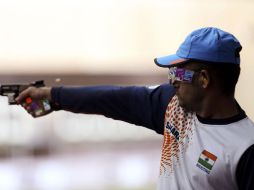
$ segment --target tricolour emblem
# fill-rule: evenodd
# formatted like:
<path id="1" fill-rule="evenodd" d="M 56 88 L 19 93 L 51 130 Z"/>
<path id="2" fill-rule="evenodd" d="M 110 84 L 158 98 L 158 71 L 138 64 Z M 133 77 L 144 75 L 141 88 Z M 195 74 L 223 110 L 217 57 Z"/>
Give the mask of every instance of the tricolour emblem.
<path id="1" fill-rule="evenodd" d="M 196 166 L 208 174 L 210 173 L 216 160 L 217 160 L 217 157 L 213 154 L 205 150 L 203 150 L 202 153 L 201 153 L 197 163 Z"/>

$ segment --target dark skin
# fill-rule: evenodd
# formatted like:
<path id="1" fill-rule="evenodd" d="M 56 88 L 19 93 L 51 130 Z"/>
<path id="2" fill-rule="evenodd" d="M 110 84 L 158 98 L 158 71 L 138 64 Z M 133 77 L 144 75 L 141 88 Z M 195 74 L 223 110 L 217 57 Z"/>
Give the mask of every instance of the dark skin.
<path id="1" fill-rule="evenodd" d="M 29 88 L 20 93 L 18 97 L 16 99 L 17 103 L 22 105 L 26 110 L 26 111 L 34 117 L 36 117 L 34 112 L 31 109 L 30 105 L 27 104 L 23 101 L 27 98 L 25 97 L 30 97 L 34 100 L 41 100 L 46 99 L 50 101 L 51 101 L 51 87 L 43 87 L 39 88 L 33 87 L 29 87 Z M 43 115 L 49 114 L 52 110 L 44 114 Z"/>
<path id="2" fill-rule="evenodd" d="M 176 90 L 176 94 L 178 97 L 180 106 L 181 106 L 187 110 L 196 112 L 200 117 L 214 119 L 223 119 L 231 117 L 238 114 L 238 108 L 235 101 L 234 94 L 228 95 L 223 94 L 220 89 L 216 84 L 207 70 L 203 69 L 195 73 L 192 83 L 187 83 L 178 81 L 173 84 Z M 196 71 L 198 63 L 191 62 L 193 63 L 188 63 L 182 66 L 182 67 L 186 69 Z"/>
<path id="3" fill-rule="evenodd" d="M 192 83 L 178 82 L 178 81 L 173 84 L 176 90 L 176 94 L 178 97 L 180 106 L 189 111 L 197 112 L 195 113 L 202 118 L 217 119 L 222 119 L 229 118 L 238 114 L 238 110 L 234 96 L 234 94 L 229 95 L 225 95 L 216 84 L 207 70 L 203 69 L 195 73 Z M 24 98 L 30 96 L 33 100 L 40 99 L 47 99 L 51 102 L 51 88 L 49 87 L 37 88 L 31 87 L 21 93 L 17 99 L 18 103 L 23 102 Z M 180 66 L 189 70 L 197 71 L 198 63 L 192 62 Z M 28 105 L 24 104 L 22 105 L 32 116 L 33 114 Z"/>

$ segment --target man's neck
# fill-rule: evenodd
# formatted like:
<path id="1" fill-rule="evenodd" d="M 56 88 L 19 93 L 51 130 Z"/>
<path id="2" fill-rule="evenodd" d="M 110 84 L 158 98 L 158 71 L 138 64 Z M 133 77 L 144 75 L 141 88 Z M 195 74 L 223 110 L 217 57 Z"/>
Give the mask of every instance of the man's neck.
<path id="1" fill-rule="evenodd" d="M 239 110 L 235 99 L 234 96 L 209 96 L 201 102 L 201 104 L 200 109 L 195 113 L 198 115 L 203 118 L 218 119 L 222 119 L 229 118 L 238 114 L 239 112 Z"/>

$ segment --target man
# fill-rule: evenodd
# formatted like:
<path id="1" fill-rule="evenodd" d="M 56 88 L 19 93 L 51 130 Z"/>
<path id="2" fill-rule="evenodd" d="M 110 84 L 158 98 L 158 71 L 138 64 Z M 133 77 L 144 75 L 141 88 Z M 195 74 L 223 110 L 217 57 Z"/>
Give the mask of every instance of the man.
<path id="1" fill-rule="evenodd" d="M 17 100 L 21 104 L 25 98 L 30 97 L 36 101 L 45 99 L 49 100 L 55 111 L 60 109 L 78 113 L 101 114 L 111 118 L 120 120 L 146 127 L 164 135 L 164 141 L 162 152 L 160 175 L 158 185 L 158 190 L 187 190 L 192 189 L 205 190 L 231 190 L 236 189 L 247 190 L 254 189 L 254 124 L 246 115 L 234 98 L 235 87 L 240 73 L 240 56 L 241 46 L 238 40 L 231 34 L 216 28 L 208 27 L 193 31 L 180 46 L 176 54 L 154 59 L 158 66 L 169 68 L 169 84 L 164 84 L 155 88 L 137 87 L 119 87 L 107 86 L 85 87 L 60 87 L 30 88 L 20 94 Z M 26 110 L 35 117 L 34 111 L 30 104 L 23 104 Z"/>

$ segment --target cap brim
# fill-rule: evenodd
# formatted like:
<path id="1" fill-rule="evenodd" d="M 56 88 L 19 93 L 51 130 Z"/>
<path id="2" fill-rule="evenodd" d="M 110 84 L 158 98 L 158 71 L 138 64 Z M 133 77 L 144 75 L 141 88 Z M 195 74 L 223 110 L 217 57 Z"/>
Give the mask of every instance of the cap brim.
<path id="1" fill-rule="evenodd" d="M 155 64 L 156 64 L 161 67 L 169 67 L 176 66 L 176 65 L 184 63 L 188 61 L 188 59 L 184 59 L 180 57 L 175 54 L 173 55 L 166 56 L 155 58 L 154 60 Z"/>

